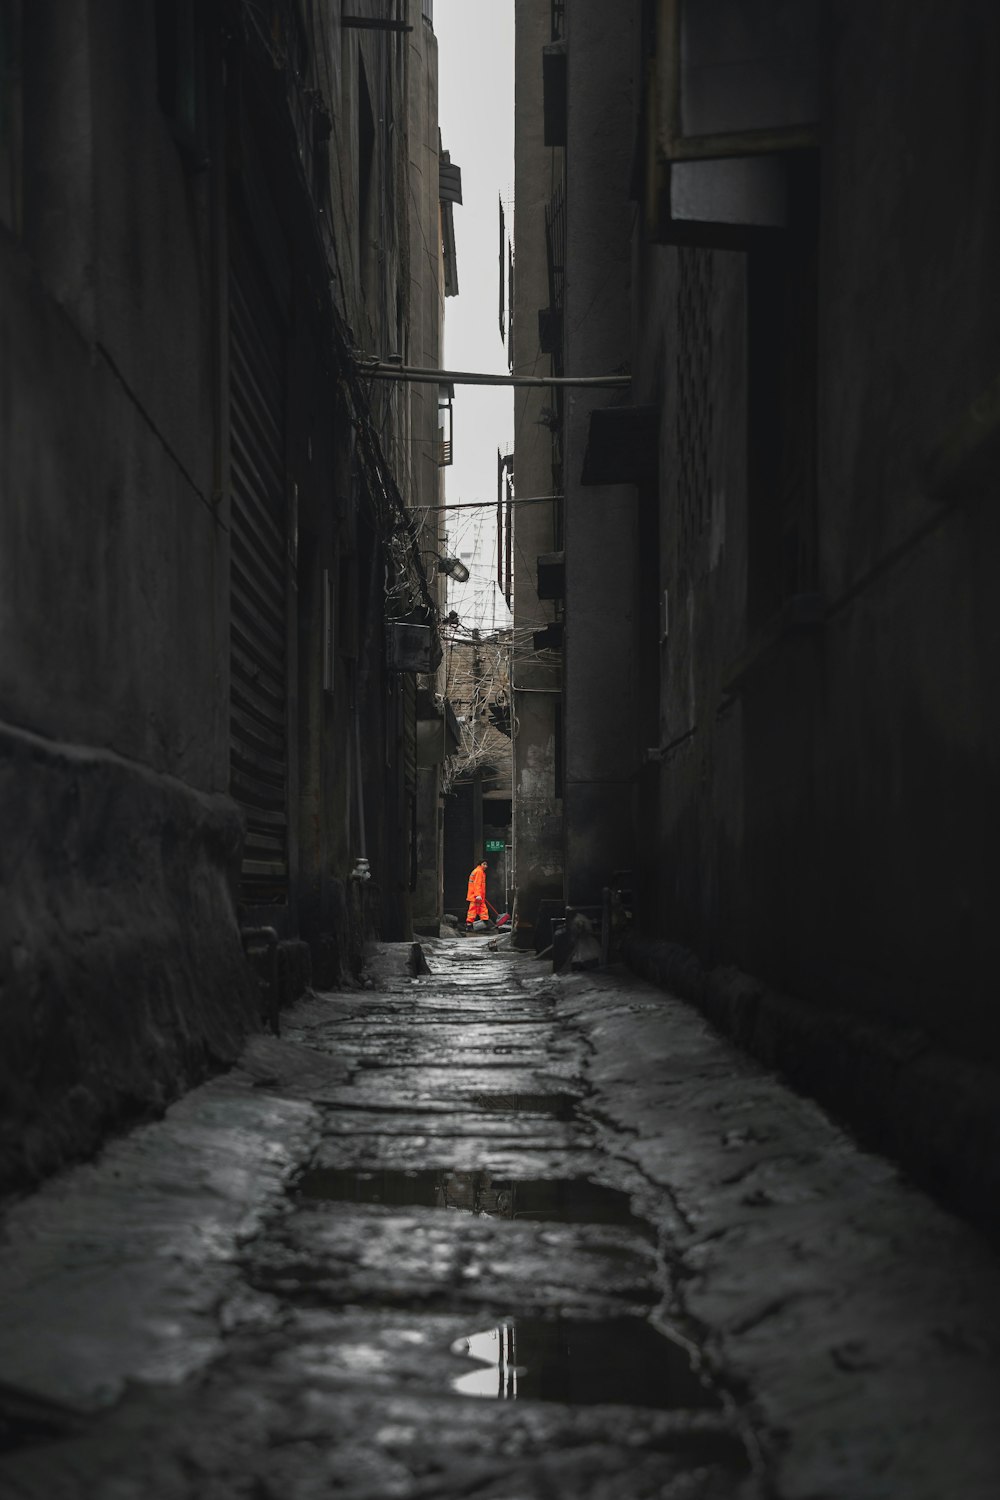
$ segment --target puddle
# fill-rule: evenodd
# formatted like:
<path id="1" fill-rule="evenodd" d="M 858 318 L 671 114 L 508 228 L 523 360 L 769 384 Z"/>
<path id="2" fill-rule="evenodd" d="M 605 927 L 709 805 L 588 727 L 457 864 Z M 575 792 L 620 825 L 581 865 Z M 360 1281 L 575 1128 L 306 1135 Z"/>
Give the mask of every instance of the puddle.
<path id="1" fill-rule="evenodd" d="M 647 1238 L 653 1232 L 646 1221 L 633 1216 L 627 1194 L 582 1179 L 518 1180 L 482 1171 L 363 1170 L 317 1167 L 306 1172 L 293 1187 L 293 1194 L 302 1202 L 348 1202 L 405 1208 L 419 1206 L 457 1210 L 491 1217 L 580 1224 L 598 1224 L 629 1228 Z"/>
<path id="2" fill-rule="evenodd" d="M 474 1367 L 452 1379 L 452 1389 L 461 1394 L 492 1399 L 529 1399 L 587 1405 L 614 1404 L 657 1409 L 721 1409 L 720 1399 L 693 1371 L 687 1352 L 641 1319 L 623 1318 L 593 1321 L 515 1317 L 496 1327 L 458 1340 L 452 1345 L 452 1352 L 472 1362 Z"/>

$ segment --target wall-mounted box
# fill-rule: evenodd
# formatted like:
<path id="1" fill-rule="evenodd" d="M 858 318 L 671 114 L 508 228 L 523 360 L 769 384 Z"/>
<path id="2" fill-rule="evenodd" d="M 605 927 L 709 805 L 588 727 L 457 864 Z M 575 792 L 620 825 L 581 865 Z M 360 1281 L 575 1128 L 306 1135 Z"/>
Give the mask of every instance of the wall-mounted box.
<path id="1" fill-rule="evenodd" d="M 387 623 L 387 663 L 390 670 L 409 673 L 430 673 L 433 669 L 434 633 L 430 627 L 392 620 Z"/>

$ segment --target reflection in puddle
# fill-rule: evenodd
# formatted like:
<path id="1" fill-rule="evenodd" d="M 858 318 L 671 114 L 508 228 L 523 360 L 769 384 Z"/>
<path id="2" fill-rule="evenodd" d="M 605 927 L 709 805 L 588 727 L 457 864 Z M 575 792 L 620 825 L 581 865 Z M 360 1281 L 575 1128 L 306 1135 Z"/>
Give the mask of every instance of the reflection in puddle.
<path id="1" fill-rule="evenodd" d="M 477 1363 L 475 1368 L 451 1382 L 454 1390 L 465 1395 L 504 1399 L 517 1399 L 519 1371 L 516 1362 L 516 1342 L 515 1325 L 510 1321 L 490 1330 L 457 1340 L 452 1346 L 452 1353 L 468 1356 Z"/>
<path id="2" fill-rule="evenodd" d="M 535 1180 L 521 1181 L 482 1171 L 416 1171 L 316 1168 L 306 1172 L 294 1187 L 300 1200 L 381 1204 L 392 1207 L 438 1207 L 486 1217 L 625 1227 L 647 1236 L 651 1231 L 647 1222 L 633 1216 L 627 1194 L 580 1179 Z"/>
<path id="3" fill-rule="evenodd" d="M 454 1341 L 452 1352 L 475 1361 L 477 1367 L 454 1378 L 452 1388 L 460 1394 L 498 1399 L 524 1398 L 578 1404 L 617 1404 L 663 1409 L 720 1409 L 721 1401 L 693 1370 L 687 1352 L 641 1319 L 623 1318 L 593 1321 L 517 1317 L 505 1320 L 500 1326 Z"/>

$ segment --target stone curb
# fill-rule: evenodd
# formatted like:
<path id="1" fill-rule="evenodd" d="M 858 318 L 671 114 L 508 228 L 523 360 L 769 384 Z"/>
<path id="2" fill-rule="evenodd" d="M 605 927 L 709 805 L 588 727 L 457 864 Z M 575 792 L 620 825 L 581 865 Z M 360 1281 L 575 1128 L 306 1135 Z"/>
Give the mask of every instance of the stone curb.
<path id="1" fill-rule="evenodd" d="M 635 972 L 695 1007 L 724 1035 L 828 1109 L 870 1148 L 892 1156 L 918 1181 L 972 1221 L 995 1241 L 1000 1240 L 1000 1081 L 995 1070 L 943 1051 L 923 1032 L 862 1021 L 846 1013 L 815 1006 L 773 990 L 731 965 L 706 970 L 696 954 L 679 943 L 630 936 L 625 942 L 625 960 Z"/>

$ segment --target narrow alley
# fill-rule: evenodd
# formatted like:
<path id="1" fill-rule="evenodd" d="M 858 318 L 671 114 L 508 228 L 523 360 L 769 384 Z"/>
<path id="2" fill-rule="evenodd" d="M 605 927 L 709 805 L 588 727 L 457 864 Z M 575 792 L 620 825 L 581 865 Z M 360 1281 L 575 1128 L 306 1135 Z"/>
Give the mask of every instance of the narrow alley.
<path id="1" fill-rule="evenodd" d="M 730 1048 L 686 1005 L 621 969 L 561 976 L 490 939 L 452 937 L 378 948 L 364 989 L 311 996 L 287 1013 L 282 1036 L 251 1039 L 237 1068 L 190 1092 L 161 1119 L 111 1141 L 95 1161 L 63 1172 L 10 1212 L 1 1253 L 0 1494 L 13 1500 L 271 1500 L 490 1497 L 500 1500 L 704 1500 L 780 1496 L 784 1500 L 994 1500 L 1000 1489 L 1000 1271 L 983 1242 L 834 1128 L 820 1111 Z"/>
<path id="2" fill-rule="evenodd" d="M 995 0 L 47 0 L 0 0 L 0 1500 L 1000 1500 L 1000 1013 L 995 932 L 1000 901 L 1000 589 L 1000 4 Z"/>

